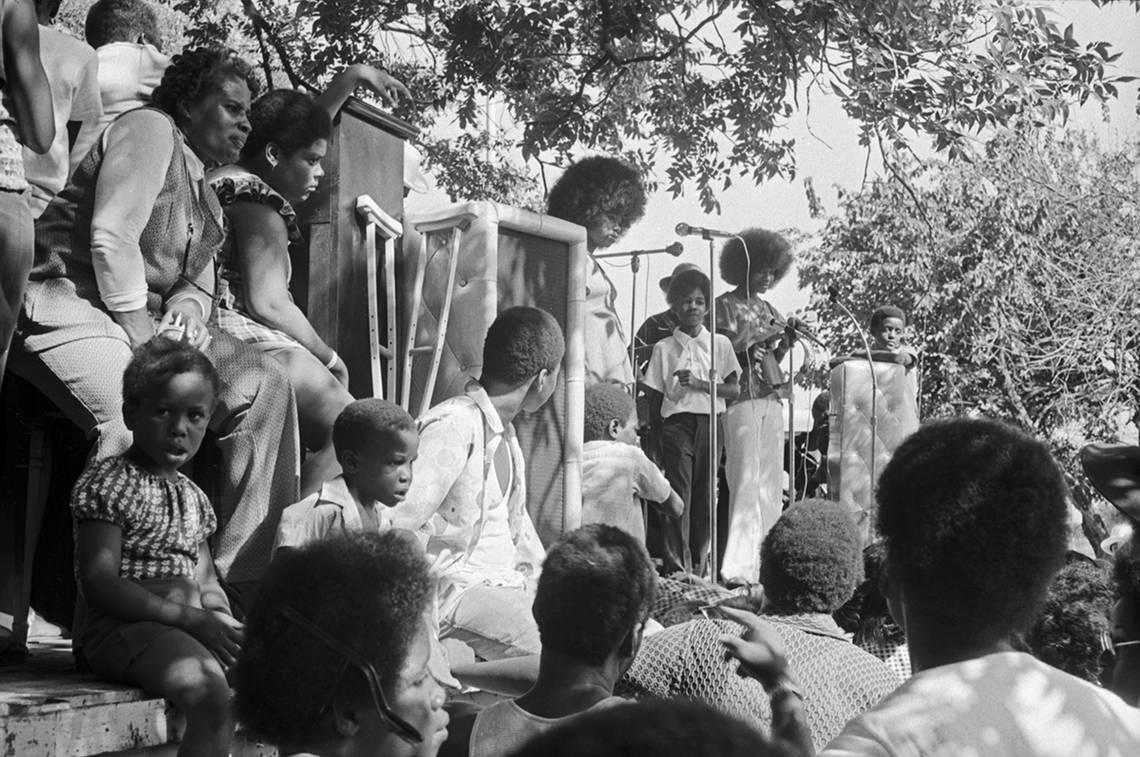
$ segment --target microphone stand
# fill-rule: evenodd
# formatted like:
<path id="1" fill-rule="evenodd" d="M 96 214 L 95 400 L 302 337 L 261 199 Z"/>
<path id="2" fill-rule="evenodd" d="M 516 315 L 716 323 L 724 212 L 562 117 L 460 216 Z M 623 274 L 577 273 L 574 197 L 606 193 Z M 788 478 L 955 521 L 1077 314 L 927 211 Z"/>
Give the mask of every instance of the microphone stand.
<path id="1" fill-rule="evenodd" d="M 631 337 L 629 348 L 630 363 L 633 369 L 635 377 L 634 393 L 636 398 L 636 385 L 638 370 L 636 358 L 636 336 L 637 278 L 641 265 L 641 255 L 667 254 L 677 257 L 683 252 L 682 243 L 676 242 L 662 249 L 646 250 L 638 250 L 597 254 L 591 256 L 596 260 L 609 258 L 630 257 L 630 269 L 633 275 L 632 280 L 631 315 L 630 325 Z"/>
<path id="2" fill-rule="evenodd" d="M 718 532 L 717 501 L 720 456 L 718 442 L 717 391 L 716 350 L 715 346 L 716 318 L 715 312 L 716 292 L 715 276 L 709 275 L 709 303 L 708 317 L 710 329 L 710 347 L 709 414 L 709 465 L 708 488 L 709 525 L 709 579 L 716 584 L 719 569 L 718 562 Z M 701 235 L 708 242 L 710 274 L 716 270 L 716 263 L 713 237 L 707 230 Z"/>

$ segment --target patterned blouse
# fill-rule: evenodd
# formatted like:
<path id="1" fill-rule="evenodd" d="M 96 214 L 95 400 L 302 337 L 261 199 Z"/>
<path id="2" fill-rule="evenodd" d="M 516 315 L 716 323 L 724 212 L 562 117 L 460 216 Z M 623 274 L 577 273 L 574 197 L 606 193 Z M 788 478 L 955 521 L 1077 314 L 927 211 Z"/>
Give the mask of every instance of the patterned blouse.
<path id="1" fill-rule="evenodd" d="M 715 299 L 715 320 L 717 332 L 728 337 L 739 360 L 744 369 L 740 382 L 740 394 L 737 402 L 766 397 L 775 393 L 782 396 L 787 391 L 781 389 L 785 382 L 783 373 L 769 350 L 761 360 L 749 360 L 748 350 L 755 343 L 765 341 L 783 331 L 781 314 L 766 301 L 758 297 L 745 297 L 735 291 L 728 291 Z"/>
<path id="2" fill-rule="evenodd" d="M 200 543 L 213 533 L 217 525 L 216 517 L 206 494 L 188 478 L 181 474 L 173 482 L 144 470 L 126 456 L 115 456 L 98 461 L 89 466 L 73 488 L 71 505 L 75 523 L 95 519 L 121 527 L 121 551 L 120 576 L 134 580 L 162 578 L 191 578 L 195 575 Z"/>
<path id="3" fill-rule="evenodd" d="M 246 287 L 241 276 L 240 254 L 232 229 L 228 229 L 225 242 L 218 261 L 219 275 L 219 307 L 215 309 L 214 321 L 220 329 L 248 343 L 266 343 L 300 345 L 290 335 L 254 320 L 246 302 Z M 232 166 L 227 166 L 209 176 L 209 183 L 216 193 L 223 208 L 238 202 L 249 202 L 264 205 L 277 213 L 285 224 L 288 237 L 288 248 L 279 251 L 285 267 L 287 283 L 291 278 L 291 252 L 304 240 L 294 210 L 288 201 L 257 176 Z"/>

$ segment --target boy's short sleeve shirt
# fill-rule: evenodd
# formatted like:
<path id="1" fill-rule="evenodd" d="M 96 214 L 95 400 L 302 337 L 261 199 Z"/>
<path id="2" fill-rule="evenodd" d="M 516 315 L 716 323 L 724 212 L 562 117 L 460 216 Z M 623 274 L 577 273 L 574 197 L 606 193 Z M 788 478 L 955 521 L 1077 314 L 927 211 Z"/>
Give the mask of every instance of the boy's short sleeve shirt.
<path id="1" fill-rule="evenodd" d="M 644 542 L 645 535 L 639 496 L 654 502 L 664 502 L 672 492 L 668 480 L 639 447 L 615 441 L 595 440 L 584 444 L 582 458 L 583 524 L 604 523 L 621 528 Z"/>
<path id="2" fill-rule="evenodd" d="M 364 531 L 364 524 L 354 499 L 349 492 L 343 474 L 324 483 L 318 491 L 285 509 L 278 526 L 274 548 L 299 548 L 311 542 L 326 538 L 335 533 L 352 533 Z M 380 531 L 386 530 L 390 525 L 390 516 L 384 511 L 388 508 L 380 507 Z"/>
<path id="3" fill-rule="evenodd" d="M 741 371 L 739 362 L 727 337 L 721 334 L 712 334 L 702 326 L 698 336 L 692 337 L 677 328 L 672 335 L 656 344 L 644 377 L 644 383 L 664 395 L 661 410 L 661 417 L 666 418 L 678 413 L 709 415 L 708 393 L 689 387 L 682 386 L 674 373 L 680 370 L 689 369 L 701 380 L 707 380 L 713 359 L 710 341 L 714 349 L 718 381 L 722 382 L 734 375 L 739 376 Z M 718 395 L 717 404 L 717 414 L 722 413 L 727 408 L 724 399 Z"/>
<path id="4" fill-rule="evenodd" d="M 81 477 L 72 491 L 71 505 L 75 523 L 92 520 L 113 523 L 121 529 L 120 577 L 136 580 L 195 576 L 200 543 L 213 533 L 217 525 L 216 516 L 205 493 L 193 482 L 182 474 L 174 481 L 149 473 L 124 456 L 116 456 L 93 463 Z"/>

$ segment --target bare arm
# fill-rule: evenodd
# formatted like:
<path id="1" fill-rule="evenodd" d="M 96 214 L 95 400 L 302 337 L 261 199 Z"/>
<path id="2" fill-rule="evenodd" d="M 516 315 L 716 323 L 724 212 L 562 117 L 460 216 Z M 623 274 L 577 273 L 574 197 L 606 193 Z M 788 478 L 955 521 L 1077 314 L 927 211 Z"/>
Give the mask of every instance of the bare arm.
<path id="1" fill-rule="evenodd" d="M 81 520 L 77 529 L 78 575 L 88 604 L 126 622 L 151 621 L 181 629 L 194 636 L 228 665 L 232 665 L 240 648 L 241 638 L 241 624 L 226 614 L 169 601 L 149 591 L 141 585 L 120 576 L 119 569 L 121 557 L 121 527 L 108 522 L 95 520 Z"/>
<path id="2" fill-rule="evenodd" d="M 246 304 L 255 320 L 285 333 L 294 338 L 323 363 L 328 363 L 334 352 L 319 336 L 307 318 L 290 298 L 288 288 L 288 232 L 284 219 L 272 208 L 256 202 L 240 201 L 227 206 L 226 211 L 235 238 L 239 271 L 246 288 L 244 293 Z"/>
<path id="3" fill-rule="evenodd" d="M 113 523 L 94 520 L 80 520 L 76 535 L 79 557 L 79 579 L 88 603 L 114 617 L 127 621 L 148 620 L 181 629 L 196 638 L 228 666 L 234 664 L 242 643 L 242 625 L 226 612 L 193 607 L 168 600 L 147 591 L 145 587 L 119 575 L 119 565 L 122 555 L 122 529 Z"/>
<path id="4" fill-rule="evenodd" d="M 524 656 L 493 661 L 456 663 L 451 666 L 451 673 L 463 684 L 505 696 L 518 697 L 528 692 L 537 680 L 539 667 L 539 655 Z"/>
<path id="5" fill-rule="evenodd" d="M 317 103 L 327 111 L 331 117 L 335 117 L 347 100 L 359 86 L 366 86 L 379 96 L 388 107 L 394 106 L 401 96 L 411 98 L 410 93 L 403 83 L 378 68 L 365 64 L 354 64 L 347 68 L 333 79 L 325 93 L 317 98 Z"/>
<path id="6" fill-rule="evenodd" d="M 3 4 L 2 33 L 4 60 L 7 68 L 8 86 L 17 134 L 22 144 L 39 154 L 47 153 L 55 137 L 54 115 L 50 86 L 41 62 L 37 19 L 33 3 L 28 0 L 9 0 Z"/>
<path id="7" fill-rule="evenodd" d="M 670 493 L 666 500 L 658 504 L 660 510 L 672 517 L 679 518 L 683 515 L 684 509 L 684 501 L 674 489 L 670 488 Z"/>
<path id="8" fill-rule="evenodd" d="M 204 609 L 217 611 L 232 615 L 232 610 L 227 596 L 221 586 L 215 568 L 212 555 L 206 542 L 204 540 L 199 547 L 198 561 L 196 577 L 201 593 L 201 604 Z"/>

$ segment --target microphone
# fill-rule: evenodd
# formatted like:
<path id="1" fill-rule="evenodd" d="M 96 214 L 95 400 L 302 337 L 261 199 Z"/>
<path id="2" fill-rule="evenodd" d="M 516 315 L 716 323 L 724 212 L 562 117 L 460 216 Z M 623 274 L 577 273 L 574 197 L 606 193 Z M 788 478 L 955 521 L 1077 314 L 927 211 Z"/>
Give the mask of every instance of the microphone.
<path id="1" fill-rule="evenodd" d="M 701 236 L 707 239 L 714 238 L 730 238 L 737 235 L 734 233 L 691 225 L 682 222 L 675 225 L 675 233 L 679 236 Z"/>
<path id="2" fill-rule="evenodd" d="M 616 257 L 639 256 L 657 254 L 667 254 L 678 258 L 683 252 L 684 248 L 682 242 L 674 242 L 663 248 L 648 249 L 619 252 L 596 254 L 591 256 L 596 259 Z"/>

